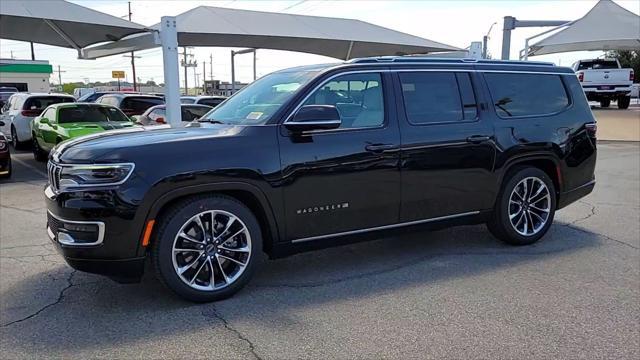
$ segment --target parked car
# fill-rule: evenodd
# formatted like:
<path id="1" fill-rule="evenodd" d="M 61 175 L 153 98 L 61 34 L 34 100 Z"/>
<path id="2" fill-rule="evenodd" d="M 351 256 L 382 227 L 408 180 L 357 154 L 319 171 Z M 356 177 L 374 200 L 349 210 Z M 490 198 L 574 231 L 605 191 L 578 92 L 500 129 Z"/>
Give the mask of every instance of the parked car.
<path id="1" fill-rule="evenodd" d="M 102 96 L 95 101 L 97 103 L 112 105 L 120 109 L 128 116 L 141 115 L 149 108 L 156 105 L 164 104 L 164 99 L 159 97 L 147 95 L 139 94 L 111 93 Z"/>
<path id="2" fill-rule="evenodd" d="M 31 123 L 33 119 L 41 114 L 44 109 L 53 104 L 74 102 L 75 98 L 71 95 L 63 94 L 29 93 L 15 93 L 10 97 L 8 102 L 3 109 L 0 119 L 6 124 L 0 128 L 4 134 L 9 134 L 12 145 L 17 149 L 31 143 L 32 139 Z"/>
<path id="3" fill-rule="evenodd" d="M 76 87 L 78 88 L 74 88 L 73 92 L 73 96 L 77 99 L 79 99 L 90 95 L 96 92 L 96 89 L 94 88 Z"/>
<path id="4" fill-rule="evenodd" d="M 166 124 L 168 123 L 166 117 L 166 105 L 157 105 L 146 110 L 145 113 L 136 118 L 136 122 L 144 126 Z M 185 124 L 199 119 L 212 109 L 210 106 L 194 104 L 181 104 L 181 120 L 183 124 Z"/>
<path id="5" fill-rule="evenodd" d="M 203 95 L 199 96 L 181 96 L 180 100 L 182 104 L 200 104 L 215 107 L 227 99 L 223 96 L 210 96 Z"/>
<path id="6" fill-rule="evenodd" d="M 633 69 L 627 68 L 622 68 L 617 59 L 591 59 L 589 60 L 581 60 L 573 64 L 573 67 L 589 101 L 596 101 L 600 102 L 601 107 L 609 107 L 611 101 L 617 101 L 618 108 L 625 109 L 629 108 L 634 74 Z"/>
<path id="7" fill-rule="evenodd" d="M 86 94 L 78 98 L 77 102 L 81 102 L 88 103 L 94 102 L 98 99 L 104 95 L 111 94 L 140 94 L 136 92 L 129 92 L 107 91 L 98 91 L 100 92 L 95 92 Z"/>
<path id="8" fill-rule="evenodd" d="M 129 128 L 136 125 L 120 109 L 109 105 L 89 103 L 62 103 L 49 106 L 40 116 L 34 118 L 32 127 L 33 149 L 34 158 L 38 161 L 43 161 L 47 159 L 48 154 L 53 147 L 65 140 L 85 135 L 103 132 L 109 130 Z"/>
<path id="9" fill-rule="evenodd" d="M 12 168 L 11 163 L 11 159 L 9 147 L 9 142 L 5 135 L 0 132 L 0 179 L 5 179 L 11 177 Z M 4 125 L 2 121 L 0 121 L 0 126 Z"/>
<path id="10" fill-rule="evenodd" d="M 573 70 L 548 63 L 394 57 L 360 59 L 333 65 L 306 66 L 276 72 L 257 80 L 214 109 L 193 126 L 176 129 L 143 130 L 126 134 L 100 134 L 66 142 L 55 148 L 49 166 L 49 183 L 45 190 L 48 213 L 48 233 L 68 263 L 76 269 L 106 275 L 119 281 L 134 281 L 141 277 L 146 259 L 151 261 L 159 278 L 178 295 L 194 301 L 211 301 L 228 297 L 243 287 L 257 270 L 264 253 L 273 258 L 305 250 L 399 232 L 485 222 L 493 235 L 511 245 L 528 245 L 541 239 L 553 222 L 555 212 L 588 194 L 595 187 L 596 123 Z"/>
<path id="11" fill-rule="evenodd" d="M 3 108 L 7 101 L 11 95 L 18 92 L 18 89 L 14 87 L 0 87 L 0 109 Z"/>

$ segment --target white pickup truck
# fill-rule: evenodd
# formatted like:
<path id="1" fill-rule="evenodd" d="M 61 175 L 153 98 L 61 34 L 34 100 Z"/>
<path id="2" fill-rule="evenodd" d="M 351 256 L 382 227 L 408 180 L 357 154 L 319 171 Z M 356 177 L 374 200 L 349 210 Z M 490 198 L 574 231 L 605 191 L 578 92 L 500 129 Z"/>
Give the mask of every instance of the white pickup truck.
<path id="1" fill-rule="evenodd" d="M 591 59 L 578 61 L 572 66 L 578 78 L 589 101 L 599 101 L 602 107 L 609 107 L 612 100 L 617 101 L 618 108 L 625 109 L 629 108 L 631 88 L 634 78 L 633 69 L 627 68 L 621 68 L 620 64 L 617 59 Z"/>

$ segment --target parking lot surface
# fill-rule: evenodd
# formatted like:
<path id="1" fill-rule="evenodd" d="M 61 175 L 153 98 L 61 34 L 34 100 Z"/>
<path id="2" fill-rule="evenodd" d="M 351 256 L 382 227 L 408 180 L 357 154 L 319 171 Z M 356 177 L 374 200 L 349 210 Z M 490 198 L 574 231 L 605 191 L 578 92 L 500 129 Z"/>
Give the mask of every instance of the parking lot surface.
<path id="1" fill-rule="evenodd" d="M 194 304 L 182 301 L 161 286 L 152 276 L 146 276 L 141 284 L 119 285 L 103 277 L 72 271 L 54 251 L 45 233 L 45 211 L 42 190 L 44 183 L 44 164 L 35 163 L 29 153 L 14 154 L 15 175 L 11 182 L 0 182 L 0 358 L 66 357 L 71 358 L 371 358 L 640 358 L 640 145 L 636 143 L 600 143 L 596 192 L 556 214 L 556 222 L 542 242 L 526 247 L 509 247 L 494 239 L 483 226 L 470 226 L 384 239 L 308 253 L 266 263 L 246 289 L 230 299 L 218 303 Z"/>

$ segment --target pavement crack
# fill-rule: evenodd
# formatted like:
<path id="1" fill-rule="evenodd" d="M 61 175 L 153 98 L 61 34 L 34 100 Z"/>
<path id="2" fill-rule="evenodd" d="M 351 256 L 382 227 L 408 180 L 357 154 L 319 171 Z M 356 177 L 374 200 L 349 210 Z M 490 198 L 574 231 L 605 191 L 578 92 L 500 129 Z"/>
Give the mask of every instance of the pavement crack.
<path id="1" fill-rule="evenodd" d="M 38 214 L 38 215 L 42 214 L 41 210 L 45 209 L 45 207 L 34 209 L 28 210 L 30 209 L 25 209 L 13 206 L 5 205 L 0 205 L 0 208 L 4 208 L 19 211 L 26 212 L 34 214 Z"/>
<path id="2" fill-rule="evenodd" d="M 2 328 L 10 326 L 33 318 L 37 316 L 46 310 L 60 303 L 64 299 L 65 293 L 68 290 L 72 287 L 76 285 L 72 281 L 73 277 L 77 270 L 73 270 L 68 277 L 67 280 L 68 285 L 61 290 L 57 298 L 54 302 L 47 304 L 31 314 L 22 318 L 0 325 Z"/>
<path id="3" fill-rule="evenodd" d="M 263 359 L 256 353 L 255 346 L 250 340 L 239 331 L 230 325 L 230 323 L 217 311 L 215 307 L 211 306 L 212 307 L 205 308 L 200 314 L 206 318 L 213 318 L 217 319 L 222 322 L 223 326 L 229 331 L 235 334 L 239 339 L 247 344 L 252 355 L 259 360 Z"/>

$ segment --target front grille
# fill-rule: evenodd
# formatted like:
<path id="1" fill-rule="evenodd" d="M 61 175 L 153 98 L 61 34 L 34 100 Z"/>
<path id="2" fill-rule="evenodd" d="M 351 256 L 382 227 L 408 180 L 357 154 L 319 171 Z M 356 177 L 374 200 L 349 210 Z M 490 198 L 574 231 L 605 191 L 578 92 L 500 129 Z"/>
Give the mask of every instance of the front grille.
<path id="1" fill-rule="evenodd" d="M 53 190 L 57 192 L 59 189 L 60 178 L 62 170 L 61 166 L 49 161 L 47 167 L 47 171 L 49 183 Z"/>

